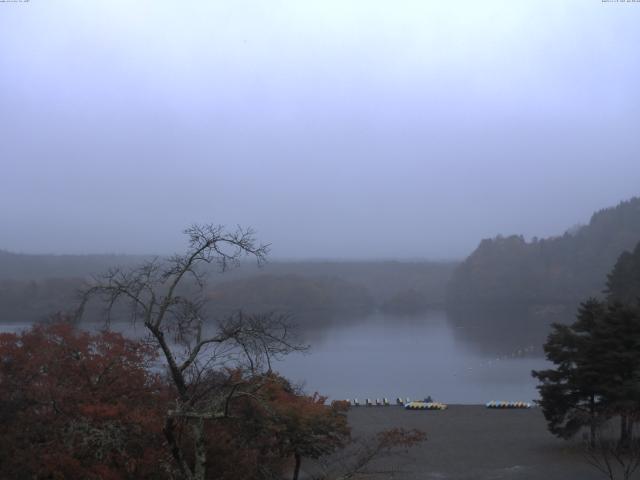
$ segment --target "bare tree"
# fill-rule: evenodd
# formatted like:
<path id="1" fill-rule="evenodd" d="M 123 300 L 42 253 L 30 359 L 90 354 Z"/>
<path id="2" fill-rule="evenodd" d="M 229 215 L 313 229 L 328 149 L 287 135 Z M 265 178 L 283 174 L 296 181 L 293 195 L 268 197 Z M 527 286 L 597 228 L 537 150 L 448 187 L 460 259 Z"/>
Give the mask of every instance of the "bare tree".
<path id="1" fill-rule="evenodd" d="M 598 430 L 595 436 L 595 442 L 585 442 L 584 457 L 587 463 L 603 474 L 604 478 L 611 480 L 629 480 L 640 467 L 640 444 L 637 439 L 632 438 L 627 442 L 623 443 L 615 439 L 615 431 L 609 428 L 605 428 L 601 426 Z"/>
<path id="2" fill-rule="evenodd" d="M 407 472 L 404 468 L 411 463 L 411 458 L 407 456 L 409 449 L 427 440 L 426 434 L 422 431 L 416 429 L 408 430 L 397 428 L 393 428 L 368 436 L 354 439 L 345 449 L 333 455 L 321 458 L 317 465 L 321 472 L 312 476 L 314 480 L 347 480 L 359 478 L 373 478 L 377 477 L 390 478 Z"/>
<path id="3" fill-rule="evenodd" d="M 114 269 L 97 279 L 85 289 L 76 317 L 80 319 L 88 302 L 96 297 L 105 302 L 108 322 L 115 306 L 124 303 L 133 324 L 141 323 L 149 334 L 150 341 L 158 348 L 176 392 L 176 402 L 166 415 L 164 433 L 173 458 L 176 462 L 179 476 L 188 480 L 202 480 L 206 479 L 207 447 L 205 422 L 230 417 L 230 402 L 235 398 L 246 396 L 258 398 L 261 374 L 271 371 L 271 360 L 306 347 L 293 343 L 286 318 L 275 314 L 247 315 L 240 312 L 218 322 L 213 322 L 206 310 L 206 274 L 213 267 L 223 272 L 239 263 L 243 257 L 254 257 L 260 265 L 268 254 L 268 246 L 256 244 L 253 231 L 240 228 L 231 232 L 221 226 L 195 225 L 184 231 L 189 239 L 187 252 L 164 259 L 157 258 L 130 269 Z M 182 442 L 180 438 L 184 426 L 190 433 L 190 442 Z M 186 451 L 185 443 L 192 445 L 193 450 Z"/>

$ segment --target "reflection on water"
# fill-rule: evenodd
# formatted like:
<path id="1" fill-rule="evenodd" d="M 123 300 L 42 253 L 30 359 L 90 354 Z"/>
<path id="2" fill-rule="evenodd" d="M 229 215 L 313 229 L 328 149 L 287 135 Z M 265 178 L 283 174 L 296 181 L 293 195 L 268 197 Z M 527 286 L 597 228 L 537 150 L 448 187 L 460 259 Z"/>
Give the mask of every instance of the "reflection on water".
<path id="1" fill-rule="evenodd" d="M 492 333 L 456 323 L 448 318 L 445 312 L 439 311 L 412 317 L 376 314 L 343 324 L 333 323 L 332 327 L 307 333 L 311 349 L 308 354 L 291 356 L 283 361 L 278 367 L 281 373 L 295 381 L 304 382 L 307 391 L 318 391 L 333 398 L 398 397 L 423 398 L 429 395 L 438 400 L 451 403 L 483 403 L 492 399 L 529 401 L 537 397 L 534 380 L 530 374 L 531 370 L 545 367 L 540 346 L 546 336 L 547 324 L 535 336 L 522 335 L 522 329 L 495 328 Z"/>
<path id="2" fill-rule="evenodd" d="M 549 332 L 551 323 L 572 323 L 574 313 L 572 307 L 523 308 L 502 306 L 501 308 L 456 310 L 447 312 L 449 322 L 454 328 L 454 335 L 461 342 L 465 344 L 464 348 L 473 350 L 479 354 L 490 358 L 508 356 L 523 350 L 543 357 L 542 347 Z"/>
<path id="3" fill-rule="evenodd" d="M 489 317 L 478 313 L 467 316 L 436 311 L 412 317 L 378 314 L 321 322 L 317 319 L 300 319 L 302 340 L 311 346 L 309 353 L 291 355 L 276 365 L 276 369 L 295 382 L 304 384 L 307 392 L 317 391 L 333 399 L 386 397 L 393 399 L 398 396 L 420 399 L 429 395 L 435 400 L 451 403 L 482 403 L 492 400 L 515 400 L 530 401 L 538 397 L 534 380 L 530 374 L 531 370 L 546 367 L 541 348 L 547 333 L 549 321 L 538 318 L 525 318 L 519 314 L 512 312 L 503 315 L 493 314 Z M 144 329 L 139 326 L 134 331 L 129 324 L 115 324 L 111 327 L 136 337 L 144 335 Z M 4 331 L 18 331 L 25 324 L 5 324 L 0 327 Z M 98 324 L 84 327 L 99 329 Z"/>

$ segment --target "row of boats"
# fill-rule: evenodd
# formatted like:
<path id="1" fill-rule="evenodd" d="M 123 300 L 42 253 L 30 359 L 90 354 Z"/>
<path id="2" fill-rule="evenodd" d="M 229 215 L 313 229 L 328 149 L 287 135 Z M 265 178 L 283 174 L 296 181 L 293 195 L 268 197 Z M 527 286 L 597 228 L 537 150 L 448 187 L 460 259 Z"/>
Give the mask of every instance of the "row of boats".
<path id="1" fill-rule="evenodd" d="M 373 406 L 390 406 L 391 404 L 386 397 L 381 399 L 377 398 L 373 400 L 369 398 L 365 398 L 364 406 L 370 407 Z M 408 398 L 404 399 L 400 397 L 396 397 L 395 405 L 401 406 L 405 406 L 411 403 L 433 403 L 430 396 L 422 402 L 413 402 Z M 350 406 L 357 407 L 361 405 L 359 400 L 356 398 L 352 400 L 346 399 Z"/>
<path id="2" fill-rule="evenodd" d="M 447 405 L 439 402 L 428 402 L 418 401 L 416 402 L 410 402 L 405 405 L 404 404 L 404 408 L 410 410 L 443 410 L 447 409 Z"/>
<path id="3" fill-rule="evenodd" d="M 408 398 L 404 399 L 400 397 L 397 397 L 394 405 L 402 406 L 406 409 L 411 410 L 444 410 L 448 408 L 447 404 L 432 401 L 430 397 L 422 401 L 412 401 Z M 527 409 L 532 408 L 532 404 L 527 402 L 515 401 L 495 401 L 493 400 L 485 404 L 486 408 L 493 409 Z M 374 400 L 367 398 L 364 403 L 365 407 L 382 406 L 390 406 L 391 404 L 387 398 L 377 398 Z M 350 406 L 357 407 L 361 405 L 358 399 L 356 398 L 352 400 L 346 399 Z"/>
<path id="4" fill-rule="evenodd" d="M 532 407 L 532 403 L 524 402 L 515 401 L 517 402 L 501 401 L 491 401 L 486 404 L 486 408 L 497 409 L 523 409 L 521 408 L 527 409 Z"/>

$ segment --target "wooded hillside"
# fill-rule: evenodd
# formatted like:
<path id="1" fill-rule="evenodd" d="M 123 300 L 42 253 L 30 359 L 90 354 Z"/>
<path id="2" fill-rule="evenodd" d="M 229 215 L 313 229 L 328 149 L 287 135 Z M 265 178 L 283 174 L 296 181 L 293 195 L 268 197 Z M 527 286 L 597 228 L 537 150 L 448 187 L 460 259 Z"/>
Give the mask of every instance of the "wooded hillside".
<path id="1" fill-rule="evenodd" d="M 527 241 L 521 236 L 501 236 L 483 240 L 474 252 L 455 270 L 447 290 L 447 303 L 451 306 L 510 304 L 576 304 L 587 297 L 600 295 L 605 287 L 605 278 L 623 251 L 632 250 L 640 240 L 640 198 L 635 197 L 612 208 L 600 210 L 593 215 L 588 225 L 572 229 L 561 236 Z"/>

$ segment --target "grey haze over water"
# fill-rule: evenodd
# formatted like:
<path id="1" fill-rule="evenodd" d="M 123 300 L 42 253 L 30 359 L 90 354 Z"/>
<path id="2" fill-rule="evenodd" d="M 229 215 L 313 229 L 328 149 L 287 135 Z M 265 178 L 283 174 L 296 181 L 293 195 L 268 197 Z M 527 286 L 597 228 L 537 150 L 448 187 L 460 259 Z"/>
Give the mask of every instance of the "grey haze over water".
<path id="1" fill-rule="evenodd" d="M 297 332 L 301 340 L 310 344 L 309 352 L 290 354 L 274 364 L 275 369 L 296 383 L 300 383 L 309 394 L 318 391 L 334 399 L 357 398 L 362 402 L 367 398 L 388 398 L 392 401 L 398 396 L 420 399 L 430 395 L 436 400 L 455 404 L 484 403 L 491 400 L 530 401 L 537 398 L 536 382 L 530 375 L 532 369 L 544 369 L 549 365 L 543 358 L 540 336 L 531 331 L 517 332 L 522 326 L 500 331 L 490 331 L 484 335 L 472 326 L 462 326 L 452 323 L 445 312 L 434 310 L 413 316 L 404 316 L 377 313 L 347 318 L 333 324 L 326 324 L 309 329 L 302 328 Z M 145 337 L 145 328 L 127 323 L 111 323 L 111 328 L 133 337 Z M 18 332 L 29 327 L 28 323 L 2 323 L 0 332 Z M 83 328 L 100 329 L 103 323 L 83 324 Z"/>
<path id="2" fill-rule="evenodd" d="M 640 77 L 640 3 L 604 3 L 599 0 L 479 1 L 216 1 L 114 0 L 107 2 L 33 0 L 27 3 L 0 3 L 0 248 L 29 253 L 167 253 L 182 249 L 181 229 L 195 221 L 255 226 L 261 239 L 273 244 L 273 257 L 361 258 L 460 257 L 470 252 L 481 238 L 501 233 L 544 236 L 560 233 L 577 222 L 587 222 L 592 212 L 640 192 Z"/>

